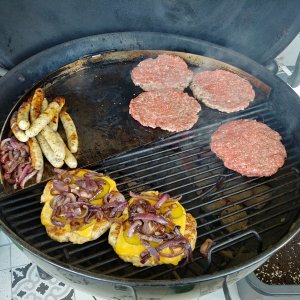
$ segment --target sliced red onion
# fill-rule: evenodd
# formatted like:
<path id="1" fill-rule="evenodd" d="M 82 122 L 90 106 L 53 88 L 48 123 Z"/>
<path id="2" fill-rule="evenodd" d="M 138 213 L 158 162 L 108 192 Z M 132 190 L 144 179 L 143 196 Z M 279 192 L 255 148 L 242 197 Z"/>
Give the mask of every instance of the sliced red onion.
<path id="1" fill-rule="evenodd" d="M 186 251 L 186 249 L 184 248 L 179 251 L 175 253 L 175 252 L 168 254 L 161 252 L 159 252 L 159 255 L 162 256 L 166 257 L 171 258 L 184 254 Z"/>
<path id="2" fill-rule="evenodd" d="M 209 251 L 212 246 L 216 244 L 215 243 L 214 241 L 210 239 L 206 239 L 202 245 L 200 247 L 200 252 L 202 256 L 207 257 Z"/>
<path id="3" fill-rule="evenodd" d="M 170 195 L 168 194 L 163 194 L 161 195 L 160 195 L 159 199 L 154 206 L 154 208 L 158 210 L 170 197 Z"/>
<path id="4" fill-rule="evenodd" d="M 2 139 L 0 146 L 1 149 L 3 149 L 5 145 L 6 144 L 11 142 L 11 138 L 7 138 L 3 140 Z"/>
<path id="5" fill-rule="evenodd" d="M 1 163 L 3 164 L 7 162 L 8 160 L 9 158 L 10 160 L 9 153 L 7 153 L 5 154 L 1 157 Z"/>
<path id="6" fill-rule="evenodd" d="M 95 216 L 96 214 L 97 219 L 101 220 L 104 216 L 103 211 L 100 209 L 97 210 Z"/>
<path id="7" fill-rule="evenodd" d="M 93 194 L 92 193 L 85 190 L 81 190 L 79 193 L 80 197 L 86 198 L 89 199 L 93 197 Z"/>
<path id="8" fill-rule="evenodd" d="M 9 173 L 5 173 L 3 176 L 4 179 L 7 180 L 11 178 L 11 174 Z"/>
<path id="9" fill-rule="evenodd" d="M 60 221 L 56 220 L 52 215 L 51 220 L 52 224 L 60 227 L 64 227 L 66 225 Z"/>
<path id="10" fill-rule="evenodd" d="M 59 203 L 63 201 L 64 199 L 63 195 L 55 195 L 50 201 L 49 203 L 51 208 L 53 209 L 57 207 L 59 204 Z"/>
<path id="11" fill-rule="evenodd" d="M 168 210 L 162 215 L 166 218 L 169 218 L 172 223 L 173 221 L 172 210 L 170 210 L 172 209 Z"/>
<path id="12" fill-rule="evenodd" d="M 9 168 L 8 170 L 7 168 L 7 173 L 12 173 L 18 166 L 20 162 L 20 160 L 15 160 L 17 161 L 13 161 Z"/>
<path id="13" fill-rule="evenodd" d="M 109 215 L 110 218 L 112 218 L 116 217 L 117 213 L 122 212 L 123 212 L 123 211 L 128 204 L 127 202 L 122 202 L 124 203 L 119 203 L 119 205 L 112 209 Z"/>
<path id="14" fill-rule="evenodd" d="M 133 221 L 140 219 L 143 220 L 155 221 L 156 222 L 163 225 L 168 225 L 172 224 L 163 217 L 164 216 L 159 215 L 143 213 L 137 213 L 132 217 Z"/>
<path id="15" fill-rule="evenodd" d="M 177 237 L 181 237 L 182 236 L 180 232 L 180 226 L 176 225 L 178 226 L 175 226 L 174 231 L 175 236 Z"/>
<path id="16" fill-rule="evenodd" d="M 66 177 L 62 180 L 67 184 L 70 184 L 72 181 L 71 177 L 67 175 L 68 176 L 64 176 Z"/>
<path id="17" fill-rule="evenodd" d="M 22 188 L 24 188 L 25 185 L 28 180 L 29 180 L 37 174 L 37 170 L 35 170 L 30 173 L 21 181 L 20 186 Z"/>
<path id="18" fill-rule="evenodd" d="M 159 199 L 159 196 L 155 196 L 145 195 L 139 194 L 132 192 L 129 193 L 132 198 L 140 199 L 144 199 L 157 200 Z"/>
<path id="19" fill-rule="evenodd" d="M 21 152 L 18 150 L 13 150 L 13 155 L 14 159 L 18 159 L 20 156 Z"/>
<path id="20" fill-rule="evenodd" d="M 141 220 L 138 220 L 134 222 L 130 227 L 127 233 L 127 235 L 129 238 L 133 236 L 133 234 L 137 228 L 137 227 L 142 225 L 143 224 Z"/>
<path id="21" fill-rule="evenodd" d="M 68 186 L 64 181 L 56 179 L 54 179 L 53 182 L 53 189 L 57 191 L 62 193 L 64 192 L 68 192 Z"/>
<path id="22" fill-rule="evenodd" d="M 140 200 L 136 200 L 130 205 L 129 210 L 129 215 L 132 216 L 137 213 L 149 213 L 156 214 L 156 210 L 153 207 L 147 200 L 139 199 Z"/>
<path id="23" fill-rule="evenodd" d="M 20 183 L 30 172 L 30 171 L 32 168 L 30 164 L 27 164 L 24 168 L 21 174 L 19 175 L 18 180 Z"/>
<path id="24" fill-rule="evenodd" d="M 119 192 L 115 191 L 113 192 L 109 192 L 111 193 L 106 194 L 103 200 L 103 203 L 120 202 L 118 203 L 125 202 L 126 202 L 124 195 Z"/>
<path id="25" fill-rule="evenodd" d="M 8 152 L 8 156 L 10 161 L 13 161 L 14 159 L 13 151 L 12 150 Z"/>
<path id="26" fill-rule="evenodd" d="M 77 196 L 80 197 L 80 191 L 79 187 L 77 188 L 71 188 L 70 191 L 71 192 Z"/>
<path id="27" fill-rule="evenodd" d="M 17 140 L 14 136 L 12 136 L 10 142 L 11 146 L 15 149 L 19 149 L 17 148 L 21 147 L 22 143 Z"/>
<path id="28" fill-rule="evenodd" d="M 97 191 L 94 195 L 90 200 L 91 201 L 97 198 L 99 194 L 101 194 L 103 190 L 103 188 L 101 185 L 99 186 Z"/>
<path id="29" fill-rule="evenodd" d="M 23 189 L 28 180 L 32 178 L 37 172 L 31 173 L 34 171 L 31 165 L 31 160 L 29 151 L 29 147 L 25 144 L 19 141 L 14 137 L 6 139 L 1 142 L 1 161 L 3 165 L 4 174 L 3 175 L 5 179 L 9 177 L 4 175 L 11 174 L 11 175 L 7 181 L 10 184 L 12 184 L 15 189 L 20 185 Z"/>
<path id="30" fill-rule="evenodd" d="M 140 234 L 142 233 L 137 233 L 137 236 L 144 240 L 151 242 L 155 242 L 159 243 L 164 241 L 163 239 L 155 236 Z"/>
<path id="31" fill-rule="evenodd" d="M 178 239 L 174 238 L 170 240 L 165 241 L 165 242 L 157 247 L 157 250 L 160 251 L 166 248 L 173 248 L 180 247 L 180 243 L 185 242 L 185 238 L 182 236 L 182 238 Z"/>
<path id="32" fill-rule="evenodd" d="M 83 217 L 83 220 L 86 215 L 87 217 L 87 215 L 89 211 L 89 210 L 88 206 L 84 205 L 81 207 L 84 209 L 84 213 L 82 215 L 82 211 L 81 209 L 77 209 L 76 214 L 73 215 L 73 218 L 78 219 L 82 219 Z"/>
<path id="33" fill-rule="evenodd" d="M 144 220 L 143 223 L 142 230 L 141 228 L 141 233 L 148 235 L 159 234 L 160 236 L 163 232 L 164 234 L 166 230 L 165 226 L 158 223 L 152 221 L 148 221 Z"/>
<path id="34" fill-rule="evenodd" d="M 146 247 L 149 252 L 150 256 L 154 258 L 156 260 L 154 261 L 159 261 L 159 254 L 155 248 L 153 247 L 147 242 L 143 240 L 142 239 L 142 244 Z M 148 259 L 146 254 L 141 260 L 142 263 L 145 263 L 150 257 Z M 141 255 L 144 253 L 143 251 Z"/>
<path id="35" fill-rule="evenodd" d="M 115 201 L 114 202 L 108 203 L 106 203 L 102 205 L 103 209 L 112 209 L 120 205 L 121 203 L 122 205 L 122 203 Z M 127 204 L 127 202 L 124 203 Z"/>
<path id="36" fill-rule="evenodd" d="M 150 235 L 154 233 L 154 228 L 153 224 L 154 224 L 156 223 L 147 220 L 143 220 L 143 224 L 142 227 L 141 232 L 146 235 Z"/>
<path id="37" fill-rule="evenodd" d="M 65 197 L 68 199 L 70 199 L 71 202 L 76 202 L 76 196 L 72 193 L 66 193 Z"/>
<path id="38" fill-rule="evenodd" d="M 113 193 L 110 195 L 111 199 L 107 205 L 95 205 L 90 202 L 93 199 L 103 191 L 102 183 L 103 184 L 107 182 L 96 177 L 96 173 L 90 176 L 79 177 L 75 175 L 81 170 L 79 169 L 72 174 L 60 169 L 56 169 L 56 179 L 53 180 L 53 187 L 52 194 L 58 191 L 64 200 L 58 201 L 54 201 L 50 204 L 53 208 L 52 216 L 55 221 L 58 217 L 62 217 L 66 218 L 66 223 L 70 224 L 74 228 L 79 228 L 82 224 L 86 224 L 95 218 L 99 220 L 103 218 L 107 219 L 116 217 L 118 213 L 123 211 L 128 204 L 122 194 L 118 193 Z M 77 221 L 81 219 L 83 223 Z"/>
<path id="39" fill-rule="evenodd" d="M 63 169 L 55 168 L 53 169 L 55 173 L 62 175 L 64 175 L 68 173 L 68 171 Z"/>
<path id="40" fill-rule="evenodd" d="M 22 156 L 23 157 L 27 155 L 25 154 L 29 152 L 27 152 L 25 147 L 21 148 L 20 148 L 19 152 L 20 150 L 20 156 Z"/>

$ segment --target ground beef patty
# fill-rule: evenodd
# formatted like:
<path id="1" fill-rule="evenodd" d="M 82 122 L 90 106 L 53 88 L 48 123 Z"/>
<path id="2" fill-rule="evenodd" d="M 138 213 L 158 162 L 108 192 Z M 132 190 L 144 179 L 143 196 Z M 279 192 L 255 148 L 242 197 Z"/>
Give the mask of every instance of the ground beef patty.
<path id="1" fill-rule="evenodd" d="M 189 70 L 187 65 L 183 59 L 177 56 L 165 55 L 159 55 L 156 59 L 149 58 L 140 62 L 137 67 L 132 70 L 131 75 L 133 81 L 135 85 L 140 86 L 143 90 L 147 91 L 163 89 L 168 88 L 176 88 L 182 90 L 188 86 L 192 78 L 193 74 L 191 70 Z"/>
<path id="2" fill-rule="evenodd" d="M 144 92 L 131 100 L 129 107 L 129 112 L 132 116 L 135 119 L 143 125 L 154 128 L 158 127 L 173 132 L 177 132 L 190 129 L 198 120 L 198 113 L 201 109 L 200 104 L 194 98 L 189 96 L 188 94 L 176 89 L 167 89 L 163 90 Z"/>
<path id="3" fill-rule="evenodd" d="M 230 113 L 242 110 L 249 106 L 249 103 L 255 99 L 255 93 L 250 83 L 246 80 L 233 73 L 223 70 L 216 70 L 214 71 L 206 71 L 196 74 L 193 79 L 190 87 L 193 92 L 193 95 L 204 103 L 209 107 L 224 112 Z"/>
<path id="4" fill-rule="evenodd" d="M 235 171 L 245 176 L 252 177 L 257 177 L 270 176 L 276 173 L 279 168 L 283 166 L 287 154 L 285 148 L 281 142 L 281 137 L 278 133 L 262 123 L 252 120 L 235 120 L 222 125 L 213 133 L 211 140 L 211 149 L 219 158 L 223 160 L 226 167 Z"/>

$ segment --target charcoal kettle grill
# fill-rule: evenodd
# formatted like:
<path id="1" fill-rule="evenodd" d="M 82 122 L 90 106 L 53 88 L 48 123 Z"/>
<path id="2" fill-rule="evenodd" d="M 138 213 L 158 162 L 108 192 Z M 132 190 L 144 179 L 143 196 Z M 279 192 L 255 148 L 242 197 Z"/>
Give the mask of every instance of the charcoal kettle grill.
<path id="1" fill-rule="evenodd" d="M 166 293 L 183 294 L 197 288 L 202 296 L 223 286 L 227 298 L 229 299 L 227 285 L 241 279 L 254 270 L 299 232 L 300 198 L 299 194 L 300 134 L 300 105 L 298 96 L 286 84 L 257 62 L 230 49 L 197 38 L 168 33 L 132 31 L 130 32 L 106 33 L 84 37 L 49 48 L 27 59 L 10 70 L 0 81 L 2 118 L 9 116 L 12 110 L 17 108 L 22 99 L 37 86 L 43 86 L 50 95 L 60 93 L 75 104 L 82 97 L 87 99 L 91 109 L 103 104 L 106 110 L 96 110 L 102 118 L 98 120 L 95 116 L 85 122 L 85 126 L 79 128 L 79 138 L 83 138 L 80 130 L 85 130 L 95 122 L 91 132 L 97 136 L 109 131 L 110 127 L 119 129 L 123 126 L 123 131 L 117 130 L 119 142 L 110 146 L 111 150 L 106 152 L 101 143 L 84 148 L 79 154 L 80 167 L 85 167 L 108 174 L 117 181 L 119 189 L 127 196 L 130 190 L 138 191 L 155 189 L 183 196 L 182 205 L 196 218 L 198 235 L 193 261 L 179 266 L 164 266 L 137 268 L 120 260 L 108 244 L 106 234 L 95 241 L 81 245 L 55 242 L 48 237 L 39 219 L 41 209 L 40 198 L 45 182 L 16 192 L 5 190 L 0 197 L 0 224 L 3 229 L 23 250 L 26 255 L 45 271 L 76 287 L 96 295 L 110 295 L 117 291 L 139 297 L 146 291 L 154 294 L 162 290 Z M 156 55 L 161 52 L 171 51 L 184 57 L 192 68 L 225 68 L 238 73 L 250 80 L 257 92 L 258 98 L 245 110 L 237 113 L 227 114 L 203 107 L 198 124 L 187 132 L 175 134 L 138 127 L 122 109 L 128 105 L 131 94 L 141 91 L 130 82 L 130 70 L 143 58 Z M 227 121 L 241 118 L 254 119 L 263 122 L 280 133 L 288 154 L 285 164 L 274 176 L 267 178 L 246 178 L 224 168 L 223 164 L 210 150 L 209 144 L 211 135 L 218 126 Z M 225 225 L 221 211 L 239 203 L 243 209 L 226 216 L 233 216 L 242 211 L 247 213 L 244 217 Z M 198 250 L 207 237 L 217 242 L 210 250 L 206 259 Z M 82 106 L 70 105 L 69 109 L 77 125 L 82 119 L 79 114 Z M 238 197 L 235 204 L 229 203 L 224 207 L 210 206 L 232 196 Z M 235 227 L 233 231 L 228 230 L 228 226 L 237 224 L 246 220 L 246 228 Z M 268 190 L 250 194 L 245 193 L 266 185 Z M 243 204 L 259 197 L 264 200 L 247 205 Z M 2 137 L 8 134 L 7 120 L 2 131 Z M 106 103 L 113 95 L 117 101 L 110 106 Z M 135 131 L 137 139 L 132 139 L 132 130 L 126 131 L 125 126 Z M 271 56 L 265 56 L 260 63 L 267 63 Z M 296 24 L 292 24 L 290 33 L 294 32 Z M 11 64 L 17 57 L 10 57 Z M 183 12 L 189 15 L 187 6 Z M 104 137 L 112 139 L 113 134 Z M 281 49 L 278 45 L 274 53 Z"/>

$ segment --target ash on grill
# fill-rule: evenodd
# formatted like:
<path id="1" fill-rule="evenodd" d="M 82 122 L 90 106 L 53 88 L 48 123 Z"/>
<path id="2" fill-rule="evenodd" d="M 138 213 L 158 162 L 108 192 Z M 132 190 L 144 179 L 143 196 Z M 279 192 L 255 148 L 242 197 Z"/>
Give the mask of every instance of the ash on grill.
<path id="1" fill-rule="evenodd" d="M 300 262 L 294 259 L 299 255 L 300 251 L 300 235 L 297 235 L 292 241 L 287 244 L 279 251 L 272 256 L 268 261 L 255 271 L 256 276 L 262 281 L 267 284 L 285 285 L 300 284 Z"/>

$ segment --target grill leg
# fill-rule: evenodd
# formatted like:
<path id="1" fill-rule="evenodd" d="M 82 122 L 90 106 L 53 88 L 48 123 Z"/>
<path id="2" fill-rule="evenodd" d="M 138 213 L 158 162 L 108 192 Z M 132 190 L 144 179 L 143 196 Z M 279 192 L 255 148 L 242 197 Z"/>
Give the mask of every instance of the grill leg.
<path id="1" fill-rule="evenodd" d="M 229 292 L 227 281 L 227 276 L 225 276 L 223 283 L 223 292 L 226 300 L 232 300 L 232 299 Z"/>

